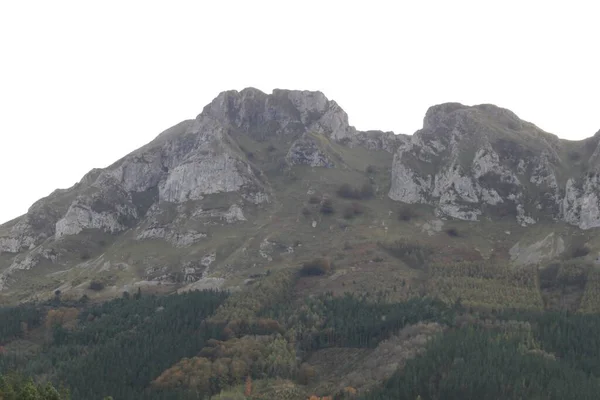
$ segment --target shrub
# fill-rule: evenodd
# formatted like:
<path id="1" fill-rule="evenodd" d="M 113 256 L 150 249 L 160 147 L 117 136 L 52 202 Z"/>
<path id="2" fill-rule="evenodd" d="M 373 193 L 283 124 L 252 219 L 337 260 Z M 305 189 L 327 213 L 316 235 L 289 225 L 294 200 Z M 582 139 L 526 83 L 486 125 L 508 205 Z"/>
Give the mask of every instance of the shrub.
<path id="1" fill-rule="evenodd" d="M 344 183 L 338 188 L 337 193 L 340 197 L 349 198 L 355 198 L 355 190 L 350 184 L 346 183 Z"/>
<path id="2" fill-rule="evenodd" d="M 365 172 L 368 174 L 372 174 L 376 173 L 377 170 L 375 166 L 371 165 L 368 165 L 366 168 Z"/>
<path id="3" fill-rule="evenodd" d="M 321 198 L 317 195 L 311 195 L 309 198 L 309 204 L 319 204 L 321 202 Z"/>
<path id="4" fill-rule="evenodd" d="M 455 228 L 449 228 L 445 230 L 446 234 L 451 237 L 458 237 L 460 236 L 458 230 Z"/>
<path id="5" fill-rule="evenodd" d="M 354 217 L 354 213 L 351 207 L 350 206 L 346 206 L 343 211 L 343 218 L 348 219 L 350 219 Z"/>
<path id="6" fill-rule="evenodd" d="M 272 152 L 276 150 L 276 147 L 274 145 L 270 144 L 269 145 L 267 148 L 267 149 L 268 152 Z"/>
<path id="7" fill-rule="evenodd" d="M 311 214 L 311 212 L 309 208 L 305 207 L 303 207 L 302 210 L 302 214 L 305 216 L 310 216 Z"/>
<path id="8" fill-rule="evenodd" d="M 104 282 L 97 280 L 93 280 L 90 282 L 89 289 L 96 291 L 100 291 L 103 290 L 105 286 Z"/>
<path id="9" fill-rule="evenodd" d="M 326 258 L 318 258 L 311 261 L 304 263 L 300 273 L 303 276 L 312 276 L 325 275 L 331 271 L 331 262 Z"/>
<path id="10" fill-rule="evenodd" d="M 324 199 L 321 204 L 320 212 L 324 214 L 330 214 L 334 213 L 333 201 L 330 199 Z"/>
<path id="11" fill-rule="evenodd" d="M 343 213 L 343 217 L 346 219 L 350 219 L 356 216 L 364 213 L 364 205 L 363 207 L 360 203 L 354 202 L 353 203 L 345 207 Z"/>
<path id="12" fill-rule="evenodd" d="M 342 198 L 355 199 L 366 199 L 372 197 L 374 194 L 374 189 L 370 183 L 365 183 L 359 188 L 354 187 L 347 183 L 343 183 L 338 189 L 336 193 Z"/>
<path id="13" fill-rule="evenodd" d="M 303 385 L 307 385 L 313 382 L 317 375 L 316 372 L 315 368 L 306 363 L 302 363 L 299 369 L 297 379 L 299 383 Z"/>
<path id="14" fill-rule="evenodd" d="M 433 249 L 417 242 L 412 242 L 405 239 L 403 240 L 397 240 L 393 242 L 378 243 L 380 247 L 387 251 L 391 255 L 403 261 L 411 268 L 420 268 L 424 267 L 433 252 Z"/>
<path id="15" fill-rule="evenodd" d="M 370 198 L 374 196 L 374 191 L 373 186 L 369 183 L 364 183 L 360 190 L 361 196 L 361 198 L 366 199 Z"/>
<path id="16" fill-rule="evenodd" d="M 407 222 L 416 217 L 417 217 L 417 215 L 409 205 L 403 205 L 399 208 L 398 213 L 398 219 L 402 221 L 406 221 Z"/>

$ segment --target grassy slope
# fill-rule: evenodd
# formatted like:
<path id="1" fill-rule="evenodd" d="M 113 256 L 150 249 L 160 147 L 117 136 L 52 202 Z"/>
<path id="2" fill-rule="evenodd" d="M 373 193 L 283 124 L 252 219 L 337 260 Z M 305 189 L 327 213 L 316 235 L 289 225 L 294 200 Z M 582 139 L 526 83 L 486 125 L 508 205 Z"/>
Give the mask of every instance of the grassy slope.
<path id="1" fill-rule="evenodd" d="M 47 263 L 28 271 L 19 272 L 20 284 L 12 287 L 8 295 L 20 300 L 33 292 L 40 296 L 51 296 L 55 289 L 68 290 L 76 287 L 74 295 L 106 298 L 117 295 L 138 281 L 145 279 L 148 268 L 169 272 L 180 270 L 183 263 L 197 261 L 207 254 L 215 253 L 217 258 L 208 271 L 208 276 L 226 278 L 228 287 L 242 287 L 249 275 L 282 268 L 295 267 L 315 257 L 327 256 L 333 261 L 335 268 L 331 276 L 300 279 L 298 289 L 301 294 L 354 291 L 389 291 L 391 296 L 398 299 L 429 292 L 439 293 L 438 278 L 423 268 L 416 268 L 383 250 L 379 244 L 405 240 L 430 249 L 432 254 L 426 263 L 478 262 L 489 259 L 507 269 L 511 268 L 508 250 L 519 241 L 522 246 L 537 242 L 552 232 L 564 238 L 567 249 L 585 242 L 593 252 L 600 249 L 600 238 L 592 231 L 582 232 L 563 224 L 540 223 L 524 229 L 511 220 L 438 221 L 429 206 L 411 205 L 411 220 L 399 219 L 403 205 L 387 198 L 390 182 L 392 154 L 339 145 L 315 134 L 320 146 L 336 164 L 336 168 L 314 168 L 303 165 L 285 169 L 282 161 L 293 139 L 282 137 L 268 141 L 258 141 L 247 135 L 235 137 L 248 161 L 265 174 L 261 177 L 271 192 L 271 203 L 259 206 L 244 205 L 246 220 L 233 225 L 221 224 L 188 226 L 208 234 L 208 238 L 182 250 L 160 240 L 135 241 L 133 232 L 127 232 L 117 237 L 92 232 L 74 237 L 62 243 L 61 265 Z M 460 297 L 468 304 L 498 307 L 525 306 L 542 307 L 538 287 L 528 286 L 521 295 L 512 298 L 508 290 L 513 283 L 499 276 L 497 280 L 472 276 L 453 276 L 456 283 L 451 290 L 443 293 L 451 300 Z M 336 195 L 336 190 L 344 183 L 359 186 L 370 181 L 376 192 L 372 198 L 360 200 L 344 199 Z M 335 212 L 329 215 L 320 214 L 319 204 L 309 204 L 310 195 L 332 198 Z M 202 203 L 203 209 L 217 208 L 236 200 L 228 195 L 208 196 Z M 86 289 L 90 279 L 100 277 L 109 283 L 103 292 L 97 293 Z M 350 219 L 344 218 L 344 209 L 355 202 L 359 202 L 365 212 Z M 175 284 L 153 285 L 152 290 L 165 291 L 175 290 Z M 426 225 L 437 223 L 439 232 Z M 495 297 L 489 295 L 494 292 L 505 293 Z M 365 172 L 370 165 L 373 172 Z M 75 269 L 67 267 L 79 263 Z M 458 235 L 448 235 L 450 230 Z"/>

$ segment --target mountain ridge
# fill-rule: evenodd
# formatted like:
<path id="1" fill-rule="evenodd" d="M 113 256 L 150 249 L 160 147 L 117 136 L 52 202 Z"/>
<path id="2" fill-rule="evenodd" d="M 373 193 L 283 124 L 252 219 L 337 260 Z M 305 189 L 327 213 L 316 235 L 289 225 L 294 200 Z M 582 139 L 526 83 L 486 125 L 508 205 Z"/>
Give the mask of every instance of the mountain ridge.
<path id="1" fill-rule="evenodd" d="M 600 134 L 578 142 L 561 139 L 519 118 L 509 110 L 487 104 L 467 106 L 455 102 L 431 106 L 424 118 L 423 128 L 412 135 L 378 131 L 359 131 L 349 124 L 347 112 L 320 92 L 275 89 L 270 95 L 253 88 L 221 92 L 194 120 L 182 121 L 158 135 L 155 139 L 104 168 L 91 169 L 73 188 L 57 190 L 32 205 L 26 214 L 0 226 L 0 294 L 27 281 L 34 271 L 45 271 L 39 283 L 46 294 L 56 290 L 86 292 L 88 281 L 102 276 L 115 294 L 141 282 L 152 285 L 169 283 L 199 287 L 222 284 L 239 270 L 264 267 L 276 261 L 286 266 L 303 260 L 309 250 L 326 251 L 324 243 L 314 243 L 314 249 L 295 247 L 295 233 L 308 242 L 327 236 L 324 222 L 330 231 L 349 223 L 311 211 L 301 197 L 320 195 L 319 204 L 335 195 L 337 185 L 364 181 L 375 194 L 366 216 L 353 217 L 355 232 L 372 228 L 375 219 L 386 236 L 395 204 L 420 205 L 431 207 L 426 213 L 429 226 L 440 226 L 435 220 L 510 220 L 522 227 L 540 223 L 565 222 L 585 230 L 600 226 L 600 182 L 597 176 Z M 300 224 L 307 218 L 307 226 L 294 233 L 287 225 Z M 276 234 L 286 236 L 285 244 L 271 238 Z M 283 228 L 273 221 L 286 221 Z M 30 288 L 20 293 L 38 293 Z"/>

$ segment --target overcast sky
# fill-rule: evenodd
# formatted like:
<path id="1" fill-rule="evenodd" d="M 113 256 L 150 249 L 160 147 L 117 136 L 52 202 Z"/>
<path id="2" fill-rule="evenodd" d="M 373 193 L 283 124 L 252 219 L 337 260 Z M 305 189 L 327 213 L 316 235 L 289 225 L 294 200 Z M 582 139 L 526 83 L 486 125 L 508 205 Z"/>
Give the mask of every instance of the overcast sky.
<path id="1" fill-rule="evenodd" d="M 594 1 L 356 1 L 160 1 L 20 1 L 0 1 L 0 223 L 24 213 L 32 203 L 57 188 L 70 187 L 93 167 L 105 167 L 179 121 L 195 117 L 220 91 L 251 86 L 269 92 L 274 88 L 321 90 L 349 113 L 350 123 L 360 129 L 392 130 L 397 133 L 411 133 L 420 128 L 428 106 L 452 100 L 468 104 L 491 103 L 511 109 L 518 115 L 563 138 L 578 139 L 590 136 L 600 129 L 600 82 L 598 14 Z"/>

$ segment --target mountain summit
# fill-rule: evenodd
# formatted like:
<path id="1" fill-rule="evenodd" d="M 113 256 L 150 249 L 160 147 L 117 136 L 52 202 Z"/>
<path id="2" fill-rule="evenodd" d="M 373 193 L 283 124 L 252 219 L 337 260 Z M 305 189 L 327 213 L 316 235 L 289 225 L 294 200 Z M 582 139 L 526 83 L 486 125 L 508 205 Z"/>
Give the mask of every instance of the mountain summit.
<path id="1" fill-rule="evenodd" d="M 562 220 L 585 229 L 600 226 L 599 190 L 597 172 L 600 165 L 598 158 L 600 152 L 598 136 L 578 142 L 564 140 L 543 131 L 534 125 L 521 120 L 511 111 L 491 105 L 469 107 L 452 103 L 431 107 L 424 118 L 424 127 L 413 135 L 410 140 L 399 149 L 394 160 L 390 198 L 409 203 L 427 203 L 435 206 L 437 214 L 467 220 L 476 220 L 482 215 L 511 216 L 523 225 L 532 224 L 541 219 Z"/>
<path id="2" fill-rule="evenodd" d="M 600 226 L 599 135 L 577 142 L 562 140 L 517 117 L 513 112 L 491 105 L 465 106 L 453 102 L 432 107 L 427 111 L 422 129 L 411 136 L 378 131 L 358 131 L 348 123 L 348 116 L 340 106 L 320 92 L 277 90 L 268 95 L 252 87 L 239 91 L 223 91 L 195 118 L 171 127 L 149 143 L 106 168 L 89 171 L 74 187 L 56 191 L 35 203 L 25 215 L 0 226 L 0 292 L 8 301 L 51 295 L 55 290 L 109 297 L 142 285 L 166 290 L 211 287 L 238 287 L 267 269 L 296 265 L 318 253 L 333 254 L 348 241 L 397 234 L 418 225 L 425 236 L 435 235 L 446 221 L 508 221 L 521 228 L 538 223 L 566 223 L 584 230 Z M 396 216 L 400 204 L 415 205 L 420 211 L 412 226 Z M 101 282 L 101 290 L 90 290 L 91 282 Z"/>

